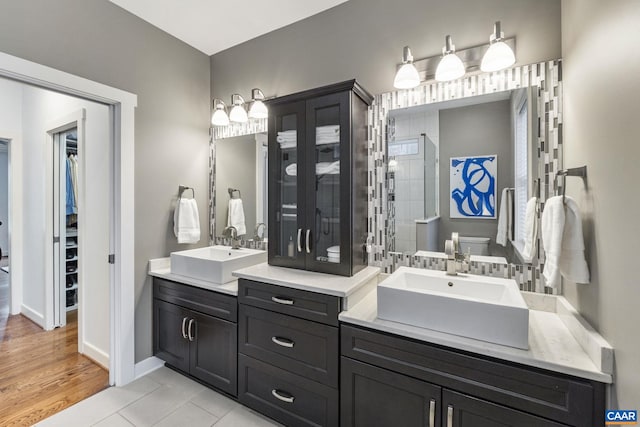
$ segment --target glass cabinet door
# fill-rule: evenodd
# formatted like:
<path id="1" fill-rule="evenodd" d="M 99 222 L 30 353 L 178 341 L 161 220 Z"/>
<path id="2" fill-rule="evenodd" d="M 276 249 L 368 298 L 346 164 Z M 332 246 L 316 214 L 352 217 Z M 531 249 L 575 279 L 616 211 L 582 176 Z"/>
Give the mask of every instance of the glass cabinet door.
<path id="1" fill-rule="evenodd" d="M 303 209 L 304 179 L 301 173 L 305 168 L 300 164 L 304 162 L 304 102 L 300 102 L 283 106 L 275 106 L 271 108 L 269 122 L 269 135 L 274 135 L 277 141 L 269 141 L 269 193 L 269 241 L 268 248 L 272 264 L 288 267 L 304 267 L 305 252 L 302 246 L 304 235 L 304 219 L 301 214 Z"/>
<path id="2" fill-rule="evenodd" d="M 338 93 L 317 98 L 307 102 L 307 142 L 307 162 L 309 166 L 305 176 L 308 181 L 307 208 L 306 216 L 308 229 L 305 233 L 305 248 L 308 252 L 307 262 L 314 270 L 330 273 L 338 272 L 348 267 L 349 217 L 349 196 L 348 191 L 350 170 L 349 121 L 348 105 L 349 97 L 348 93 Z"/>

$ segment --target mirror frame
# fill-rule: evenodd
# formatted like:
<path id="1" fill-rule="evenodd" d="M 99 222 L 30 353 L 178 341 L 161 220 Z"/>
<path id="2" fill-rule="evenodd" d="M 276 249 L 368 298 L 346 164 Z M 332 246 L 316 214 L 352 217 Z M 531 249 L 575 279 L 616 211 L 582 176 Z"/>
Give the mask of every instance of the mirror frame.
<path id="1" fill-rule="evenodd" d="M 369 256 L 369 265 L 380 266 L 385 273 L 391 273 L 400 266 L 412 266 L 420 268 L 446 270 L 444 259 L 407 255 L 386 251 L 389 223 L 389 213 L 394 207 L 388 200 L 387 173 L 387 130 L 389 112 L 393 110 L 527 87 L 531 87 L 537 95 L 538 136 L 535 141 L 537 154 L 537 176 L 531 177 L 539 182 L 538 208 L 536 218 L 539 227 L 540 216 L 547 198 L 554 193 L 553 185 L 556 172 L 563 168 L 562 121 L 562 59 L 515 67 L 498 72 L 473 74 L 451 82 L 426 82 L 413 89 L 388 92 L 376 95 L 369 111 L 368 143 L 369 173 L 369 222 L 368 236 L 373 248 Z M 525 264 L 498 264 L 471 262 L 470 273 L 515 279 L 521 290 L 549 293 L 559 293 L 559 289 L 546 288 L 541 272 L 544 262 L 544 252 L 541 245 L 541 233 L 537 233 L 537 265 Z M 531 188 L 538 189 L 538 182 Z"/>
<path id="2" fill-rule="evenodd" d="M 224 245 L 229 246 L 231 243 L 230 239 L 224 238 L 216 235 L 215 224 L 216 192 L 215 178 L 216 166 L 216 141 L 227 138 L 250 135 L 254 134 L 267 132 L 268 119 L 250 119 L 248 122 L 240 124 L 232 124 L 223 127 L 213 126 L 210 129 L 209 162 L 209 245 Z M 261 241 L 255 241 L 247 239 L 243 239 L 240 243 L 241 247 L 246 247 L 254 249 L 267 250 L 267 242 Z"/>

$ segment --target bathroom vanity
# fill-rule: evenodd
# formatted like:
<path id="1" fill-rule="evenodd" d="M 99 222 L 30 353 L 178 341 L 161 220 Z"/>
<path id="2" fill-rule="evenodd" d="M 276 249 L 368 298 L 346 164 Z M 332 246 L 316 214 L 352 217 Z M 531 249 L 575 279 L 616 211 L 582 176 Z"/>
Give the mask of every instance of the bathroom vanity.
<path id="1" fill-rule="evenodd" d="M 220 286 L 202 283 L 172 274 L 156 262 L 150 273 L 154 278 L 154 353 L 172 367 L 236 398 L 243 404 L 288 426 L 383 426 L 387 425 L 452 426 L 591 426 L 600 424 L 605 407 L 605 388 L 612 380 L 612 348 L 578 316 L 562 297 L 531 293 L 523 293 L 529 309 L 529 348 L 525 350 L 383 320 L 377 317 L 376 287 L 380 269 L 369 266 L 351 278 L 259 264 L 234 272 L 239 281 Z"/>

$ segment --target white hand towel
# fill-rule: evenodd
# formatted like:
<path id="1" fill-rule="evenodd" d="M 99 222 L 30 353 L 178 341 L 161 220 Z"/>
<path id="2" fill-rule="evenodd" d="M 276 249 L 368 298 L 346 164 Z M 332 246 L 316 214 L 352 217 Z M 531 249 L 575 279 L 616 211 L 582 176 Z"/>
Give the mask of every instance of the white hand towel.
<path id="1" fill-rule="evenodd" d="M 316 175 L 329 174 L 339 174 L 340 170 L 340 161 L 336 161 L 334 162 L 320 162 L 316 164 Z"/>
<path id="2" fill-rule="evenodd" d="M 590 276 L 584 253 L 584 241 L 582 229 L 582 222 L 579 208 L 575 200 L 567 196 L 565 206 L 565 225 L 563 235 L 561 256 L 560 257 L 560 269 L 563 277 L 575 283 L 590 283 Z"/>
<path id="3" fill-rule="evenodd" d="M 502 245 L 503 247 L 506 246 L 508 234 L 509 218 L 508 219 L 509 213 L 509 199 L 508 188 L 503 188 L 501 195 L 500 204 L 500 208 L 498 218 L 498 222 L 496 240 L 496 244 Z"/>
<path id="4" fill-rule="evenodd" d="M 564 202 L 562 196 L 556 196 L 547 200 L 541 222 L 541 228 L 546 259 L 543 274 L 547 282 L 547 286 L 556 287 L 560 282 L 561 275 L 574 283 L 589 283 L 590 279 L 588 267 L 584 255 L 584 244 L 580 212 L 576 202 L 570 197 L 566 197 Z"/>
<path id="5" fill-rule="evenodd" d="M 560 262 L 560 258 L 562 247 L 562 237 L 564 229 L 565 219 L 565 213 L 562 195 L 549 198 L 546 202 L 541 220 L 541 230 L 543 243 L 543 247 L 545 251 L 545 261 L 543 273 L 547 286 L 555 288 L 561 283 Z"/>
<path id="6" fill-rule="evenodd" d="M 238 237 L 239 236 L 246 234 L 245 217 L 243 208 L 243 204 L 241 199 L 229 199 L 229 205 L 227 226 L 232 226 L 236 228 Z"/>
<path id="7" fill-rule="evenodd" d="M 197 243 L 200 239 L 199 215 L 196 201 L 193 199 L 180 198 L 174 211 L 174 233 L 177 238 L 179 244 L 191 243 L 189 244 Z"/>
<path id="8" fill-rule="evenodd" d="M 534 255 L 536 246 L 537 230 L 536 211 L 537 201 L 537 197 L 532 197 L 527 203 L 525 217 L 525 228 L 524 232 L 525 236 L 525 243 L 522 255 L 525 259 L 526 262 L 530 262 Z"/>

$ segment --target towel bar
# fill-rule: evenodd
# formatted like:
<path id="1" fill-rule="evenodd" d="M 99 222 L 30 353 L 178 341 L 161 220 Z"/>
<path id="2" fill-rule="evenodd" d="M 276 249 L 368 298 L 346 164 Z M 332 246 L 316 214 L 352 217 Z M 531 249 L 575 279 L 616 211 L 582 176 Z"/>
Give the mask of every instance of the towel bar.
<path id="1" fill-rule="evenodd" d="M 563 177 L 562 192 L 563 202 L 565 202 L 566 186 L 566 176 L 572 176 L 581 177 L 586 187 L 587 185 L 587 166 L 582 166 L 580 167 L 572 168 L 561 170 L 557 172 L 554 178 L 556 188 L 556 192 L 558 188 L 558 184 L 557 179 L 559 176 Z"/>

